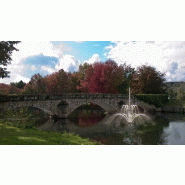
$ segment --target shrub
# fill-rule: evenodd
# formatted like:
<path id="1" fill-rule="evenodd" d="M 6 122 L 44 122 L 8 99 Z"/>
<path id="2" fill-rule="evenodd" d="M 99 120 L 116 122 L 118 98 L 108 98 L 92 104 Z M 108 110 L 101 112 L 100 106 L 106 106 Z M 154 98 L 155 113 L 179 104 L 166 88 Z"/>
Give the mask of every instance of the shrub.
<path id="1" fill-rule="evenodd" d="M 168 95 L 160 94 L 138 94 L 134 96 L 136 97 L 136 98 L 140 100 L 145 102 L 146 103 L 151 104 L 157 107 L 157 108 L 162 107 L 163 107 L 163 106 L 168 100 Z"/>

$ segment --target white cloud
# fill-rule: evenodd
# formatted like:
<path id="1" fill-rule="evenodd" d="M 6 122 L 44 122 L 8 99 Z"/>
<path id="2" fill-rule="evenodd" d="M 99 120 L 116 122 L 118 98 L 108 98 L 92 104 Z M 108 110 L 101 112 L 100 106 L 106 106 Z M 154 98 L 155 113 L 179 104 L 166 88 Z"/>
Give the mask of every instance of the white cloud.
<path id="1" fill-rule="evenodd" d="M 31 65 L 31 70 L 34 71 L 37 69 L 35 65 Z"/>
<path id="2" fill-rule="evenodd" d="M 70 72 L 77 71 L 80 63 L 80 61 L 75 59 L 75 57 L 71 55 L 65 54 L 67 55 L 64 55 L 61 59 L 60 57 L 58 64 L 54 67 L 58 70 L 62 69 L 67 72 L 72 71 Z"/>
<path id="3" fill-rule="evenodd" d="M 56 70 L 50 67 L 46 66 L 42 66 L 41 69 L 42 71 L 46 71 L 50 74 L 56 71 Z"/>
<path id="4" fill-rule="evenodd" d="M 54 51 L 57 56 L 57 58 L 62 58 L 64 51 L 70 51 L 71 49 L 71 48 L 66 46 L 65 44 L 61 43 L 58 44 L 53 46 L 54 47 Z"/>
<path id="5" fill-rule="evenodd" d="M 0 78 L 0 83 L 10 84 L 12 82 L 19 82 L 21 80 L 27 83 L 27 81 L 28 83 L 30 79 L 25 77 L 25 76 L 24 72 L 26 67 L 23 65 L 18 65 L 14 64 L 16 65 L 10 65 L 8 68 L 11 73 L 9 74 L 10 76 L 10 78 Z"/>
<path id="6" fill-rule="evenodd" d="M 85 63 L 85 62 L 89 64 L 93 64 L 95 62 L 100 62 L 100 58 L 98 54 L 94 54 L 89 60 L 83 62 Z"/>
<path id="7" fill-rule="evenodd" d="M 116 42 L 116 45 L 112 47 L 112 45 L 106 48 L 111 50 L 107 53 L 107 58 L 111 58 L 117 62 L 119 64 L 121 64 L 125 62 L 133 67 L 137 68 L 138 66 L 145 65 L 149 65 L 155 67 L 158 71 L 165 72 L 167 73 L 166 78 L 168 81 L 173 80 L 185 80 L 185 71 L 183 67 L 184 65 L 185 67 L 185 42 L 176 42 L 172 41 L 166 42 L 160 42 L 149 41 L 145 42 Z"/>
<path id="8" fill-rule="evenodd" d="M 108 46 L 105 47 L 106 50 L 113 49 L 113 45 L 110 45 Z"/>
<path id="9" fill-rule="evenodd" d="M 60 54 L 61 56 L 62 50 L 58 48 L 60 47 L 55 46 L 55 48 L 51 42 L 24 42 L 24 41 L 16 45 L 16 48 L 20 50 L 18 51 L 14 51 L 12 54 L 12 64 L 18 64 L 22 62 L 22 60 L 32 56 L 41 55 L 41 54 L 45 56 L 50 56 L 59 58 Z"/>
<path id="10" fill-rule="evenodd" d="M 8 78 L 0 79 L 0 83 L 4 83 L 8 84 L 11 82 L 15 82 L 20 79 L 21 76 L 22 78 L 22 80 L 26 82 L 30 80 L 24 76 L 26 75 L 24 73 L 27 66 L 24 64 L 24 60 L 29 57 L 40 55 L 42 54 L 42 55 L 46 56 L 55 57 L 59 58 L 63 56 L 63 52 L 66 48 L 64 47 L 62 43 L 55 46 L 50 42 L 28 42 L 22 41 L 22 42 L 14 46 L 20 51 L 13 51 L 12 55 L 11 56 L 12 60 L 10 65 L 7 66 L 7 71 L 10 71 L 10 78 Z M 36 66 L 32 65 L 31 67 L 31 71 L 32 71 L 36 70 Z M 48 69 L 47 70 L 50 74 L 51 70 L 52 69 Z"/>
<path id="11" fill-rule="evenodd" d="M 17 73 L 15 80 L 13 82 L 18 82 L 22 80 L 23 82 L 27 83 L 31 80 L 30 79 L 18 74 Z M 9 81 L 11 82 L 13 81 Z"/>

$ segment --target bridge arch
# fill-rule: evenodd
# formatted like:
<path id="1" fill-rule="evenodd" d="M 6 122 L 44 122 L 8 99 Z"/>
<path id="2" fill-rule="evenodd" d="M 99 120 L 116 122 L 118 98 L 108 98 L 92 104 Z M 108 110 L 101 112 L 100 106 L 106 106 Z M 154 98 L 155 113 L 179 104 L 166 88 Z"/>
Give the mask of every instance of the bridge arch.
<path id="1" fill-rule="evenodd" d="M 87 101 L 81 101 L 80 103 L 76 104 L 70 103 L 67 108 L 66 117 L 67 117 L 75 110 L 81 106 L 89 103 L 92 103 L 99 106 L 107 112 L 115 112 L 117 111 L 116 107 L 112 106 L 111 105 L 104 102 L 102 102 L 95 100 L 91 100 Z"/>
<path id="2" fill-rule="evenodd" d="M 54 114 L 54 113 L 48 110 L 43 108 L 44 107 L 37 106 L 31 105 L 33 106 L 29 106 L 27 107 L 32 107 L 37 108 L 41 110 L 42 110 L 47 113 L 51 116 L 55 115 Z"/>
<path id="3" fill-rule="evenodd" d="M 21 105 L 13 106 L 9 107 L 9 109 L 17 109 L 25 107 L 29 108 L 27 107 L 30 107 L 37 108 L 41 110 L 42 110 L 47 113 L 51 116 L 55 115 L 54 114 L 54 113 L 44 108 L 33 104 L 34 105 L 28 105 L 30 106 L 25 105 Z"/>

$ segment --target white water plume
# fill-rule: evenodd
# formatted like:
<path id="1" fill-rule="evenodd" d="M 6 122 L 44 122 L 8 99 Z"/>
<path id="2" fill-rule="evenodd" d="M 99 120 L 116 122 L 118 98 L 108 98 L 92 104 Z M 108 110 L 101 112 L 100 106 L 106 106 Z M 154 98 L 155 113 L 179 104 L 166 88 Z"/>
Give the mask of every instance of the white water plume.
<path id="1" fill-rule="evenodd" d="M 113 124 L 117 127 L 117 126 L 124 125 L 129 125 L 127 124 L 135 125 L 135 126 L 147 123 L 152 122 L 151 118 L 147 115 L 145 114 L 139 113 L 139 109 L 137 105 L 131 105 L 130 100 L 130 86 L 129 89 L 129 104 L 127 105 L 123 105 L 121 109 L 120 113 L 117 113 L 112 116 L 111 117 L 108 121 L 107 123 L 108 125 Z"/>

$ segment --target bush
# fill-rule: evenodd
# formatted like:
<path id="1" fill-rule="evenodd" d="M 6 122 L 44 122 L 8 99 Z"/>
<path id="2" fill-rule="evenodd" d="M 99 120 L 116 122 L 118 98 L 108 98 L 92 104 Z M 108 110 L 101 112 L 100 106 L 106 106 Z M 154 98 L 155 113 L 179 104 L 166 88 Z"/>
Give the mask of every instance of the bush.
<path id="1" fill-rule="evenodd" d="M 13 100 L 19 96 L 15 95 L 8 95 L 0 94 L 0 102 L 7 102 L 11 101 L 11 98 Z"/>
<path id="2" fill-rule="evenodd" d="M 157 107 L 157 108 L 162 107 L 163 107 L 163 106 L 168 100 L 168 95 L 158 94 L 138 94 L 134 96 L 139 100 L 144 101 L 146 103 L 151 104 Z"/>
<path id="3" fill-rule="evenodd" d="M 0 102 L 6 102 L 10 101 L 10 96 L 5 95 L 1 94 L 0 95 Z"/>

